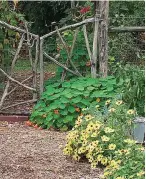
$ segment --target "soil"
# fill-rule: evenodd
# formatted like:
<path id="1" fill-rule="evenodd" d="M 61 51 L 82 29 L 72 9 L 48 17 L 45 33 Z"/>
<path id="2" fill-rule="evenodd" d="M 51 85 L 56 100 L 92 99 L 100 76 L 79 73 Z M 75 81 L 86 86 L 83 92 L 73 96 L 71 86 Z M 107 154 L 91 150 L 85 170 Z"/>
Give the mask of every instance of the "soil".
<path id="1" fill-rule="evenodd" d="M 64 156 L 62 152 L 63 147 L 65 143 L 65 139 L 66 133 L 64 132 L 52 131 L 35 129 L 24 125 L 23 123 L 13 123 L 1 122 L 0 125 L 0 179 L 100 179 L 103 172 L 101 168 L 91 169 L 90 164 L 86 162 L 77 162 L 71 159 Z"/>

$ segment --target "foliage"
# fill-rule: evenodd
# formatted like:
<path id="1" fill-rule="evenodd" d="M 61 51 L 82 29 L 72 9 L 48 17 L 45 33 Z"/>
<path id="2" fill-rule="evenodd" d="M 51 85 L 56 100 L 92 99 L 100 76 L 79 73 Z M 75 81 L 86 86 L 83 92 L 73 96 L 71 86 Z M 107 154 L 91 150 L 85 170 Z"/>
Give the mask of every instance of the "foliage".
<path id="1" fill-rule="evenodd" d="M 1 26 L 0 31 L 0 65 L 8 74 L 9 72 L 11 61 L 12 58 L 10 57 L 12 56 L 11 52 L 12 48 L 16 48 L 18 42 L 20 38 L 20 34 L 17 32 L 11 30 L 7 28 L 2 28 Z M 23 24 L 24 19 L 24 15 L 15 11 L 14 4 L 12 4 L 12 7 L 10 6 L 10 2 L 7 1 L 1 1 L 0 4 L 0 19 L 5 22 L 11 25 L 15 26 L 19 26 Z M 11 8 L 13 7 L 13 9 Z M 12 3 L 14 2 L 11 2 Z"/>
<path id="2" fill-rule="evenodd" d="M 144 148 L 137 144 L 134 143 L 136 142 L 129 140 L 124 140 L 125 144 L 125 146 L 119 150 L 115 152 L 115 155 L 113 159 L 110 163 L 105 169 L 104 172 L 104 177 L 102 178 L 109 179 L 134 179 L 138 178 L 139 179 L 143 179 L 145 178 L 144 173 Z"/>
<path id="3" fill-rule="evenodd" d="M 116 61 L 119 61 L 127 63 L 127 61 L 130 62 L 137 62 L 139 65 L 139 61 L 144 63 L 144 42 L 143 44 L 144 39 L 141 38 L 142 33 L 136 32 L 137 33 L 133 32 L 127 33 L 109 33 L 109 55 L 114 57 Z M 144 26 L 145 24 L 145 2 L 143 1 L 111 1 L 109 4 L 109 26 L 115 27 L 134 26 Z"/>
<path id="4" fill-rule="evenodd" d="M 51 31 L 54 29 L 54 26 L 50 24 L 53 22 L 57 22 L 58 25 L 59 20 L 65 16 L 65 10 L 67 10 L 70 6 L 70 2 L 64 1 L 40 1 L 36 2 L 30 1 L 20 1 L 18 5 L 19 5 L 19 9 L 26 15 L 26 19 L 30 22 L 32 22 L 31 31 L 36 34 L 42 35 L 49 32 L 48 31 L 48 30 Z"/>
<path id="5" fill-rule="evenodd" d="M 81 108 L 85 108 L 91 104 L 95 104 L 97 103 L 96 99 L 100 97 L 101 99 L 101 104 L 104 104 L 104 100 L 111 98 L 115 95 L 117 88 L 115 78 L 111 76 L 105 78 L 94 79 L 90 78 L 85 78 L 73 79 L 67 82 L 65 82 L 61 83 L 61 82 L 50 84 L 50 81 L 46 86 L 46 90 L 42 95 L 39 102 L 36 105 L 33 110 L 30 120 L 34 123 L 36 123 L 44 128 L 49 128 L 52 126 L 56 128 L 58 128 L 62 130 L 67 130 L 69 127 L 69 129 L 74 126 L 75 120 L 80 112 Z"/>
<path id="6" fill-rule="evenodd" d="M 91 164 L 91 168 L 96 168 L 97 165 L 101 165 L 106 166 L 104 173 L 104 178 L 109 179 L 129 179 L 133 173 L 133 179 L 143 173 L 144 165 L 143 163 L 144 159 L 144 153 L 140 150 L 144 150 L 142 147 L 136 144 L 136 141 L 130 139 L 131 135 L 127 135 L 126 129 L 132 128 L 132 121 L 136 114 L 136 111 L 132 109 L 129 110 L 127 106 L 123 102 L 122 100 L 114 100 L 111 104 L 111 100 L 106 100 L 104 109 L 99 105 L 93 106 L 88 109 L 82 109 L 82 116 L 78 116 L 75 126 L 68 134 L 66 138 L 67 138 L 67 143 L 63 151 L 65 155 L 72 156 L 76 160 L 80 160 L 84 158 L 88 159 Z"/>
<path id="7" fill-rule="evenodd" d="M 123 65 L 119 63 L 118 65 L 113 65 L 112 70 L 115 76 L 116 76 L 117 82 L 121 87 L 122 97 L 123 95 L 123 100 L 128 104 L 129 108 L 134 108 L 135 106 L 139 115 L 144 116 L 144 109 L 145 89 L 145 79 L 144 68 L 142 67 L 132 65 L 128 64 L 127 65 Z"/>
<path id="8" fill-rule="evenodd" d="M 86 47 L 84 37 L 83 31 L 80 30 L 77 36 L 77 38 L 73 52 L 71 60 L 75 65 L 79 71 L 83 75 L 88 75 L 90 70 L 90 61 L 88 53 Z M 68 30 L 64 32 L 63 35 L 65 41 L 68 46 L 69 50 L 71 50 L 73 40 L 74 32 L 75 31 Z M 66 50 L 64 48 L 60 42 L 58 42 L 57 46 L 59 47 L 57 48 L 61 56 L 61 61 L 64 63 L 66 63 L 66 61 L 68 58 Z M 63 69 L 59 67 L 57 75 L 61 76 L 60 75 L 61 72 L 62 74 Z M 69 77 L 69 80 L 72 76 L 73 78 L 73 75 L 69 73 L 69 75 L 67 72 L 67 77 Z M 89 40 L 91 40 L 91 35 Z"/>

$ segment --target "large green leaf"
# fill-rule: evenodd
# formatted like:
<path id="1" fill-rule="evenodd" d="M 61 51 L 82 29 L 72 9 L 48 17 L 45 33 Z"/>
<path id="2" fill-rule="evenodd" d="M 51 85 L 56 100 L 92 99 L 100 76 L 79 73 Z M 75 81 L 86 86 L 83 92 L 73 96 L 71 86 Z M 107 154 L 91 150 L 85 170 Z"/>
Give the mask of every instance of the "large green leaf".
<path id="1" fill-rule="evenodd" d="M 60 112 L 61 116 L 62 114 L 63 116 L 68 114 L 68 110 L 66 109 L 62 110 Z"/>
<path id="2" fill-rule="evenodd" d="M 70 113 L 74 113 L 75 112 L 75 108 L 73 106 L 69 106 L 68 109 L 68 110 Z"/>
<path id="3" fill-rule="evenodd" d="M 65 109 L 66 105 L 63 103 L 62 102 L 59 106 L 60 109 Z"/>
<path id="4" fill-rule="evenodd" d="M 63 121 L 64 123 L 68 123 L 73 120 L 73 116 L 68 116 L 64 118 Z"/>
<path id="5" fill-rule="evenodd" d="M 47 95 L 51 95 L 54 94 L 55 90 L 55 88 L 51 87 L 47 87 L 47 92 L 46 90 Z"/>
<path id="6" fill-rule="evenodd" d="M 81 101 L 82 99 L 82 97 L 78 96 L 77 97 L 72 99 L 72 102 L 76 104 L 77 103 Z"/>

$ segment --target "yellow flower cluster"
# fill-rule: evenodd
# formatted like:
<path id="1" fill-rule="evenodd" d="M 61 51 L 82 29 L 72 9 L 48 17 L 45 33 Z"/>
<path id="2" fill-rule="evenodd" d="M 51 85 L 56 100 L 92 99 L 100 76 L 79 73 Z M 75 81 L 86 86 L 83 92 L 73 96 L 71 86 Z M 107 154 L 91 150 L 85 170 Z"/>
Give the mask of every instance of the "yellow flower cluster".
<path id="1" fill-rule="evenodd" d="M 83 116 L 78 116 L 78 118 L 75 123 L 75 128 L 76 128 L 81 125 Z"/>

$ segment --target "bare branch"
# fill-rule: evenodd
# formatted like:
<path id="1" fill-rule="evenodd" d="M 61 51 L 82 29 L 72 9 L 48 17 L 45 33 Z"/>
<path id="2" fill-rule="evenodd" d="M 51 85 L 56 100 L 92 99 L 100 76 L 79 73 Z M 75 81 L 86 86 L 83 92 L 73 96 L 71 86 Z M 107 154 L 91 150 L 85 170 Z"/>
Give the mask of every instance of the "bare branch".
<path id="1" fill-rule="evenodd" d="M 91 52 L 88 38 L 87 33 L 86 25 L 83 26 L 83 31 L 85 40 L 86 46 L 90 60 L 91 61 L 92 56 Z"/>
<path id="2" fill-rule="evenodd" d="M 7 24 L 6 22 L 0 21 L 0 26 L 3 26 L 9 29 L 22 33 L 26 33 L 27 32 L 23 29 L 21 29 L 17 27 Z M 32 33 L 28 33 L 31 35 L 35 38 L 36 38 L 38 37 L 39 36 Z"/>
<path id="3" fill-rule="evenodd" d="M 49 59 L 59 66 L 63 68 L 69 72 L 77 76 L 79 76 L 79 74 L 71 70 L 59 62 L 55 59 L 50 56 L 45 52 L 43 54 Z"/>
<path id="4" fill-rule="evenodd" d="M 0 71 L 10 80 L 18 84 L 19 85 L 24 87 L 30 90 L 35 91 L 36 91 L 36 89 L 29 87 L 21 83 L 10 76 L 6 73 L 0 68 Z"/>
<path id="5" fill-rule="evenodd" d="M 29 77 L 25 79 L 21 82 L 22 84 L 32 78 L 32 75 L 30 76 Z M 11 90 L 7 95 L 8 96 L 9 95 L 16 90 L 18 86 L 17 86 Z"/>
<path id="6" fill-rule="evenodd" d="M 72 67 L 75 69 L 76 73 L 80 74 L 78 75 L 81 76 L 82 76 L 79 72 L 74 64 L 71 59 L 70 54 L 70 53 L 67 46 L 60 33 L 58 29 L 58 27 L 56 27 L 57 33 L 63 45 L 66 50 L 68 57 L 68 59 Z"/>
<path id="7" fill-rule="evenodd" d="M 4 110 L 8 109 L 9 108 L 14 107 L 18 105 L 22 105 L 23 104 L 36 102 L 38 100 L 34 99 L 36 100 L 30 100 L 22 102 L 17 103 L 3 108 L 2 107 L 1 111 Z"/>
<path id="8" fill-rule="evenodd" d="M 65 31 L 65 30 L 78 27 L 84 24 L 91 23 L 89 22 L 93 22 L 96 20 L 94 18 L 91 18 L 87 19 L 81 22 L 73 24 L 73 25 L 66 26 L 59 29 L 58 30 L 59 31 L 62 32 L 60 31 Z M 53 35 L 53 34 L 57 33 L 57 30 L 54 31 L 53 31 L 39 38 L 42 39 L 43 39 Z"/>
<path id="9" fill-rule="evenodd" d="M 73 41 L 70 53 L 69 56 L 70 54 L 70 58 L 72 58 L 73 51 L 77 37 L 77 36 L 79 29 L 78 27 L 75 31 L 74 38 L 73 36 Z M 65 68 L 62 74 L 61 81 L 64 81 L 66 75 L 66 71 Z M 67 59 L 66 64 L 67 67 L 69 64 L 69 59 Z"/>

